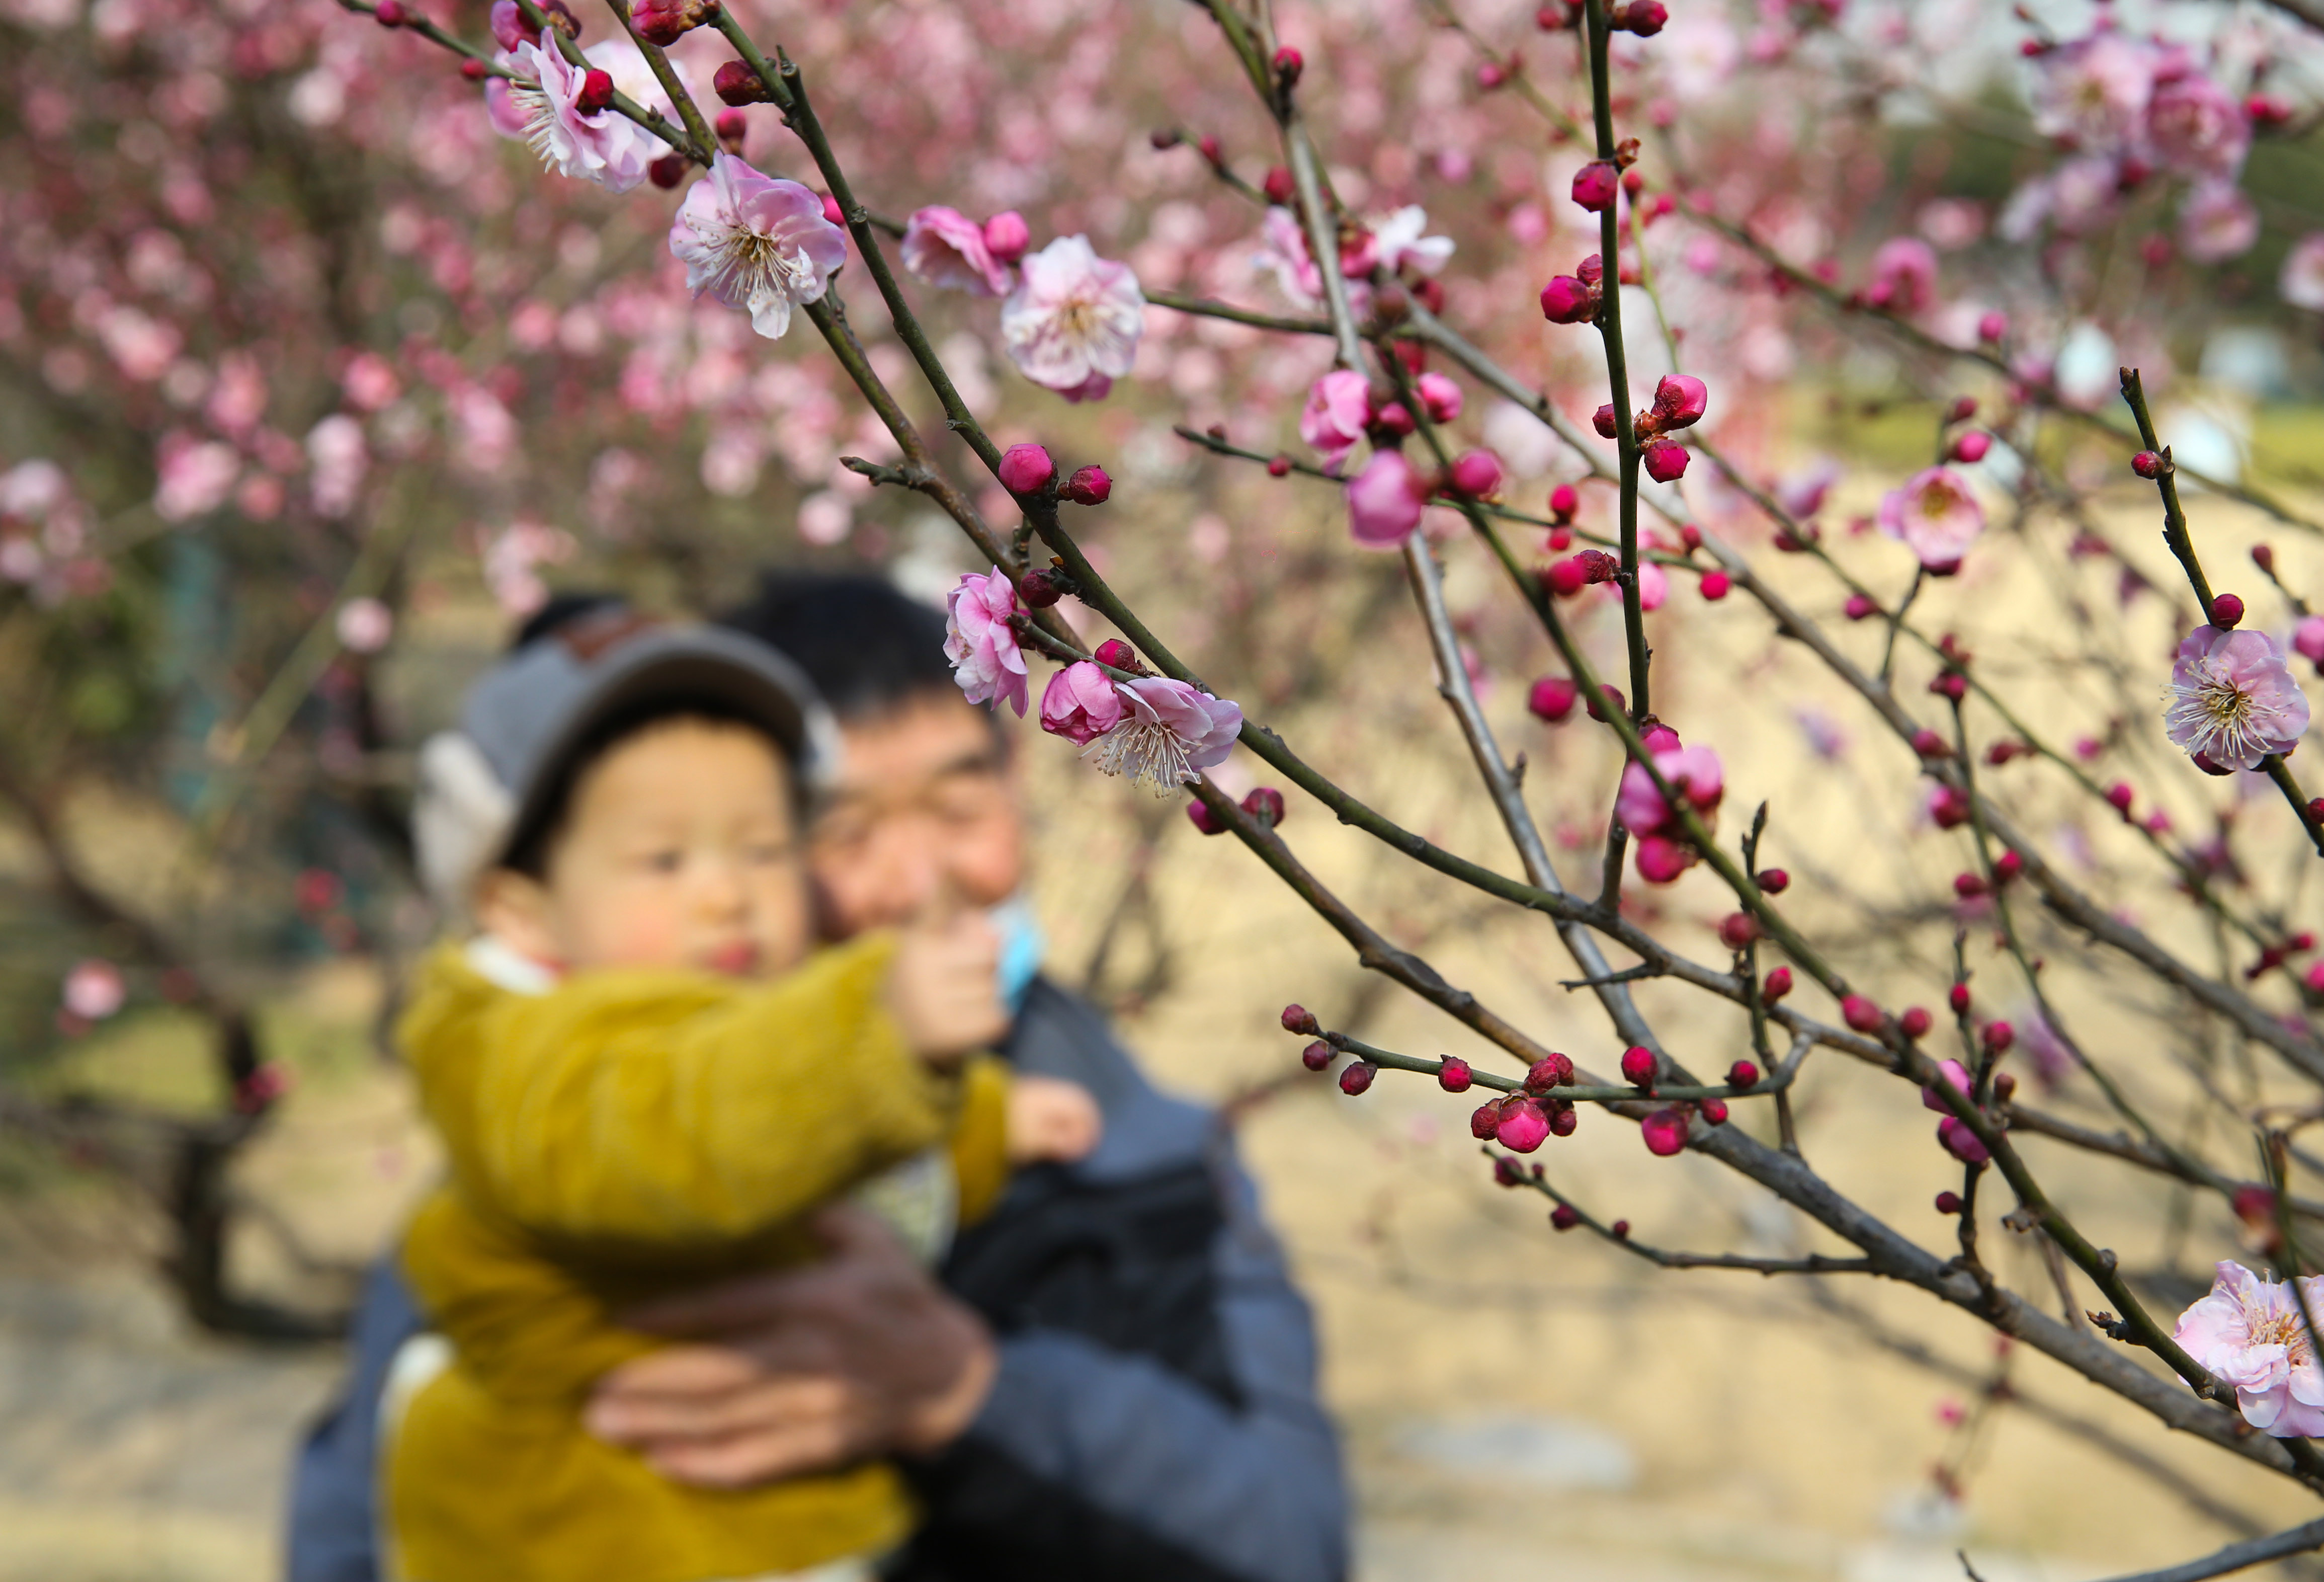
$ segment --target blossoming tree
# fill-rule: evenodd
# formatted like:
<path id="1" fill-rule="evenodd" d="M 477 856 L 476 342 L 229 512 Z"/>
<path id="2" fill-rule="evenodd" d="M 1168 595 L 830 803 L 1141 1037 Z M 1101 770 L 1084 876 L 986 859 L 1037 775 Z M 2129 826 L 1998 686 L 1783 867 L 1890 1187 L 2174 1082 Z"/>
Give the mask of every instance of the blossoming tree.
<path id="1" fill-rule="evenodd" d="M 941 512 L 979 557 L 950 595 L 952 656 L 966 697 L 1028 715 L 1101 770 L 1182 795 L 1194 829 L 1238 840 L 1380 975 L 1463 1026 L 1505 1065 L 1380 1048 L 1330 1005 L 1284 1010 L 1306 1064 L 1359 1096 L 1389 1071 L 1457 1093 L 1503 1187 L 1541 1195 L 1550 1221 L 1665 1267 L 1898 1282 L 1990 1326 L 2223 1454 L 2324 1494 L 2310 1430 L 2324 1389 L 2306 1315 L 2317 1207 L 2298 1189 L 2324 1046 L 2310 1013 L 2324 991 L 2299 913 L 2324 828 L 2293 764 L 2310 720 L 2292 660 L 2324 662 L 2324 627 L 2263 541 L 2249 598 L 2230 591 L 2212 517 L 2260 517 L 2279 538 L 2324 528 L 2252 480 L 2200 405 L 2149 410 L 2174 371 L 2166 334 L 2266 255 L 2285 313 L 2324 312 L 2324 219 L 2246 175 L 2314 123 L 2295 63 L 2316 57 L 2307 13 L 2168 16 L 2165 32 L 2015 31 L 2028 115 L 1983 201 L 1882 166 L 1884 115 L 1997 137 L 1991 108 L 1961 97 L 1935 21 L 1834 0 L 1733 14 L 1703 0 L 1379 6 L 1358 17 L 1210 0 L 1164 18 L 967 5 L 750 15 L 715 0 L 647 0 L 600 13 L 511 0 L 461 16 L 397 0 L 341 0 L 350 16 L 212 23 L 217 59 L 254 81 L 303 61 L 280 135 L 254 141 L 289 161 L 346 115 L 392 116 L 417 129 L 403 156 L 458 172 L 460 200 L 389 208 L 390 232 L 443 301 L 393 343 L 343 313 L 290 440 L 262 379 L 138 304 L 188 272 L 143 231 L 81 250 L 135 285 L 115 291 L 20 254 L 88 324 L 115 376 L 184 414 L 153 439 L 156 522 L 378 522 L 316 543 L 302 574 L 330 578 L 307 630 L 248 634 L 292 661 L 226 736 L 230 764 L 263 753 L 320 679 L 359 720 L 364 654 L 389 641 L 404 601 L 383 496 L 436 460 L 505 523 L 475 541 L 484 575 L 512 610 L 537 604 L 568 523 L 599 523 L 609 570 L 700 561 L 698 541 L 640 533 L 643 434 L 702 419 L 702 483 L 742 499 L 774 450 L 801 485 L 782 504 L 809 543 L 877 524 L 883 491 Z M 1733 721 L 1688 715 L 1692 638 L 1713 624 L 1766 633 L 1819 668 L 1892 747 L 1891 796 L 1959 848 L 1956 876 L 1914 916 L 1946 939 L 1951 967 L 1926 983 L 1874 981 L 1813 902 L 1845 874 L 1791 874 L 1761 854 L 1789 837 L 1780 803 L 1736 820 Z M 1392 558 L 1441 699 L 1514 864 L 1452 850 L 1381 810 L 1359 762 L 1328 770 L 1219 665 L 1198 676 L 1156 615 L 1198 573 L 1258 609 L 1380 573 Z M 1342 901 L 1283 830 L 1300 809 L 1325 810 L 1443 884 L 1547 921 L 1604 1020 L 1590 1048 L 1555 1050 Z M 1162 464 L 1060 465 L 1065 449 L 1138 438 L 1092 410 L 1165 410 L 1235 499 L 1328 501 L 1345 528 L 1335 556 L 1261 581 L 1198 531 L 1139 586 L 1107 535 Z M 1658 1246 L 1567 1186 L 1555 1150 L 1583 1125 L 1635 1128 L 1649 1156 L 1700 1155 L 1783 1200 L 1829 1249 L 1772 1254 Z M 2176 1323 L 2043 1180 L 2066 1150 L 2175 1185 L 2250 1248 Z M 1799 1100 L 1833 1059 L 1883 1072 L 1959 1174 L 1927 1225 L 1885 1221 L 1811 1161 Z M 2196 1071 L 2208 1131 L 2163 1121 L 2144 1064 L 2080 1037 L 2059 982 L 2126 978 L 2245 1062 L 2242 1086 Z M 1910 466 L 1853 450 L 1886 415 L 1864 403 L 1838 429 L 1854 474 L 1880 473 L 1877 506 L 1841 530 L 1842 468 L 1802 457 L 1783 398 L 1806 360 L 1869 359 L 1936 427 Z M 63 609 L 123 566 L 57 476 L 16 471 L 0 571 Z M 2059 628 L 2103 724 L 2070 723 L 2004 648 L 2039 649 L 1950 596 L 2052 578 Z M 2127 650 L 2072 583 L 2079 567 L 2172 624 L 2177 658 Z M 2114 535 L 2101 497 L 2136 486 L 2161 505 L 2175 585 Z M 2315 1522 L 2166 1573 L 2204 1577 L 2324 1544 Z M 1997 1226 L 2043 1248 L 2055 1289 L 2016 1290 L 1980 1237 Z M 164 149 L 153 157 L 164 236 L 201 232 L 206 213 Z M 1655 1008 L 1681 990 L 1726 1007 L 1718 1040 L 1665 1037 Z M 99 962 L 66 984 L 66 1011 L 87 1021 L 122 1003 Z M 1486 648 L 1524 676 L 1525 722 L 1495 719 Z M 59 345 L 40 369 L 52 391 L 96 377 L 85 347 Z M 270 1096 L 246 1039 L 231 1068 L 246 1111 Z M 975 46 L 1023 23 L 1045 42 L 1006 59 Z M 1808 754 L 1836 755 L 1839 723 L 1803 717 Z M 1446 577 L 1474 569 L 1497 593 L 1455 606 Z M 490 496 L 521 476 L 544 503 L 520 515 Z M 180 75 L 171 98 L 196 125 L 211 93 Z M 53 231 L 69 205 L 28 189 L 23 208 Z M 2120 853 L 2092 854 L 2082 818 L 2120 828 Z M 552 176 L 490 158 L 495 133 Z M 28 86 L 28 122 L 69 127 Z M 1672 897 L 1715 916 L 1693 936 Z"/>

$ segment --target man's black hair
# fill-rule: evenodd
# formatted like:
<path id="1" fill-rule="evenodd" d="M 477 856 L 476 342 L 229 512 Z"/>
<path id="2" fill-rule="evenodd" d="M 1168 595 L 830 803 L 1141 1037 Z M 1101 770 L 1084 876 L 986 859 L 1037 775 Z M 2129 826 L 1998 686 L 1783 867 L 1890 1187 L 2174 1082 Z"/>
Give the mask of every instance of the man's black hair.
<path id="1" fill-rule="evenodd" d="M 914 601 L 878 575 L 772 569 L 763 574 L 755 597 L 717 617 L 718 624 L 764 642 L 788 656 L 803 670 L 839 719 L 857 722 L 876 718 L 931 693 L 958 696 L 951 663 L 943 652 L 947 629 L 944 614 Z"/>
<path id="2" fill-rule="evenodd" d="M 514 653 L 551 634 L 574 621 L 604 608 L 626 603 L 619 594 L 601 590 L 560 592 L 550 597 L 541 606 L 521 624 L 512 637 L 508 651 Z"/>

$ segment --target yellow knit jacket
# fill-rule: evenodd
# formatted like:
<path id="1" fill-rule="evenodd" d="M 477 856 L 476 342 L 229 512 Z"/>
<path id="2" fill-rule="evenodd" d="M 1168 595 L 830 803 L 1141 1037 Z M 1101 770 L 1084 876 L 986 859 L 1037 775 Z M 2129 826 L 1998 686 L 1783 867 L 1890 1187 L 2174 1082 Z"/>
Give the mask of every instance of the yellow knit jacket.
<path id="1" fill-rule="evenodd" d="M 908 1531 L 912 1514 L 899 1476 L 881 1462 L 750 1490 L 715 1492 L 676 1484 L 584 1429 L 579 1413 L 602 1374 L 663 1343 L 612 1321 L 621 1306 L 732 1275 L 792 1265 L 816 1255 L 800 1217 L 868 1176 L 949 1138 L 964 1223 L 988 1208 L 1006 1182 L 1004 1083 L 997 1060 L 971 1061 L 964 1078 L 933 1072 L 911 1052 L 881 1001 L 893 940 L 873 935 L 822 954 L 773 983 L 742 984 L 690 971 L 623 968 L 579 974 L 542 995 L 516 994 L 484 978 L 456 945 L 441 948 L 426 963 L 397 1034 L 448 1155 L 448 1179 L 415 1214 L 402 1257 L 413 1291 L 456 1358 L 412 1396 L 383 1449 L 383 1506 L 394 1574 L 413 1582 L 705 1582 L 791 1571 L 890 1547 Z"/>

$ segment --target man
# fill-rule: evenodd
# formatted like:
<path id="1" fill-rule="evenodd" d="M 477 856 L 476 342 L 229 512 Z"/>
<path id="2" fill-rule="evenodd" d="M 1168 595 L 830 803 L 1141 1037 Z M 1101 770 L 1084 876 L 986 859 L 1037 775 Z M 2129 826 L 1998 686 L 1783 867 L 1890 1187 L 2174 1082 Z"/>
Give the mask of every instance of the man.
<path id="1" fill-rule="evenodd" d="M 925 1525 L 890 1570 L 899 1582 L 1177 1578 L 1333 1582 L 1345 1572 L 1346 1506 L 1335 1438 L 1316 1396 L 1311 1319 L 1213 1116 L 1150 1088 L 1093 1009 L 1028 971 L 1038 951 L 1020 921 L 1004 954 L 1003 976 L 1023 997 L 1004 1055 L 1021 1069 L 1082 1083 L 1104 1110 L 1103 1142 L 1086 1161 L 1022 1173 L 994 1215 L 960 1237 L 937 1288 L 875 1226 L 840 1211 L 824 1219 L 832 1258 L 804 1272 L 743 1281 L 623 1318 L 681 1341 L 604 1380 L 588 1411 L 592 1429 L 645 1455 L 669 1476 L 715 1486 L 743 1486 L 882 1454 L 899 1457 L 922 1499 Z M 961 698 L 941 652 L 943 620 L 874 578 L 775 577 L 728 623 L 779 647 L 805 669 L 839 716 L 845 746 L 842 779 L 811 839 L 811 864 L 832 936 L 902 921 L 944 890 L 1008 920 L 1024 873 L 1023 819 L 1006 743 L 990 717 Z M 371 1503 L 375 1407 L 389 1357 L 422 1322 L 385 1265 L 358 1314 L 351 1396 L 303 1450 L 292 1503 L 291 1582 L 368 1582 L 376 1576 Z"/>

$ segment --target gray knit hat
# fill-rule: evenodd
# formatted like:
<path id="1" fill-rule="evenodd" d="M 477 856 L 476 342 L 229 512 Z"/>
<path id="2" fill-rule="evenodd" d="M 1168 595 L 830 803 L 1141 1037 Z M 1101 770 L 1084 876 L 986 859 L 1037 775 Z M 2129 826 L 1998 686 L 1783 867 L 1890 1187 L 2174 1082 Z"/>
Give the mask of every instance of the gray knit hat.
<path id="1" fill-rule="evenodd" d="M 827 782 L 837 765 L 839 737 L 835 723 L 803 672 L 775 650 L 731 630 L 696 624 L 660 624 L 617 604 L 592 609 L 512 652 L 477 680 L 465 701 L 459 728 L 430 737 L 420 752 L 413 817 L 415 842 L 422 876 L 439 904 L 456 911 L 466 908 L 473 885 L 550 808 L 574 754 L 601 724 L 622 713 L 663 699 L 713 702 L 761 726 L 781 746 L 800 782 L 810 789 Z"/>

